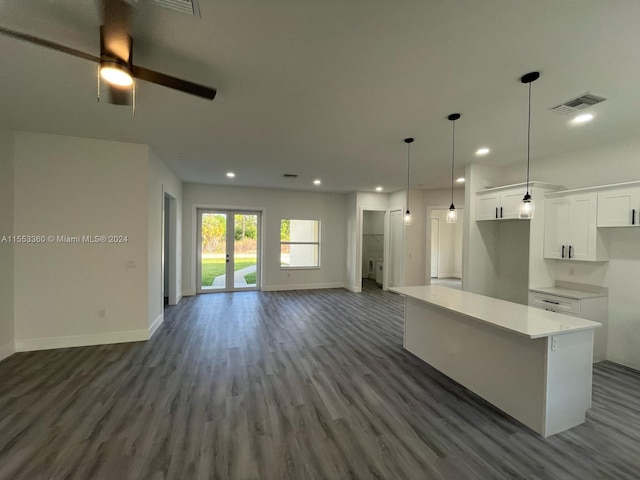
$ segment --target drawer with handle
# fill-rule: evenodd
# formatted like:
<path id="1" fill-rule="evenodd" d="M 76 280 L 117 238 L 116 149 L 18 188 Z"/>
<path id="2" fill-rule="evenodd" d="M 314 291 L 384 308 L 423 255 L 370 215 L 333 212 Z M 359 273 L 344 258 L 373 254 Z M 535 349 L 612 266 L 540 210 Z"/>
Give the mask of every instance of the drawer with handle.
<path id="1" fill-rule="evenodd" d="M 528 305 L 534 307 L 544 309 L 550 311 L 576 316 L 580 316 L 580 300 L 553 295 L 533 292 L 530 291 Z"/>

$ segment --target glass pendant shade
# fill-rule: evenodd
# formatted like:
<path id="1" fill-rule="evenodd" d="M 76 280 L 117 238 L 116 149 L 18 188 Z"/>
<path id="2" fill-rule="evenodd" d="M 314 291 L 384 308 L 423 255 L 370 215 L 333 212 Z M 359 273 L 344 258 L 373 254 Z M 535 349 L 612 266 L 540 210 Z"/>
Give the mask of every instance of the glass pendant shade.
<path id="1" fill-rule="evenodd" d="M 532 219 L 534 215 L 535 209 L 535 203 L 529 194 L 527 193 L 520 204 L 519 211 L 519 219 Z"/>
<path id="2" fill-rule="evenodd" d="M 407 210 L 405 214 L 404 221 L 405 225 L 411 225 L 412 221 L 412 217 L 410 212 L 407 208 Z"/>
<path id="3" fill-rule="evenodd" d="M 454 205 L 452 203 L 451 205 L 448 212 L 446 216 L 446 223 L 456 223 L 457 221 L 457 210 L 456 210 Z"/>

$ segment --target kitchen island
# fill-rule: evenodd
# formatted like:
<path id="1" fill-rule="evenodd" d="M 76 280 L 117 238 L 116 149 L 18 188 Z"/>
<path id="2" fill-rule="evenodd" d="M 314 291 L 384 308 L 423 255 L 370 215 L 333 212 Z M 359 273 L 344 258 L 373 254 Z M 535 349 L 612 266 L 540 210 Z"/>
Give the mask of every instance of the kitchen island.
<path id="1" fill-rule="evenodd" d="M 544 437 L 550 436 L 583 423 L 586 410 L 591 407 L 593 342 L 594 329 L 600 327 L 599 323 L 437 285 L 426 286 L 398 287 L 389 289 L 405 297 L 404 348 Z"/>

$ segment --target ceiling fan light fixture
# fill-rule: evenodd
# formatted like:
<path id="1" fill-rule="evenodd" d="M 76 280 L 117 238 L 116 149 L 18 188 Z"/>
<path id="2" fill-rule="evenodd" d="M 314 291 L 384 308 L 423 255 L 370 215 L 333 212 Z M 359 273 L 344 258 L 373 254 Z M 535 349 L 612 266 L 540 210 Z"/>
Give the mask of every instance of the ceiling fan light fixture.
<path id="1" fill-rule="evenodd" d="M 127 87 L 133 85 L 133 77 L 131 71 L 127 66 L 112 60 L 102 60 L 100 63 L 100 76 L 107 82 L 112 85 L 123 87 Z"/>

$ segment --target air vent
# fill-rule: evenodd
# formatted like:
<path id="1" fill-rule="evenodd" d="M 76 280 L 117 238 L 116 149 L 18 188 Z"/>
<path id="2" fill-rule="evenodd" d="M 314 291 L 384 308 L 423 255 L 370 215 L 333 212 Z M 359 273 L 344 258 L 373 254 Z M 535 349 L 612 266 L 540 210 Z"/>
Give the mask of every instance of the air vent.
<path id="1" fill-rule="evenodd" d="M 200 13 L 198 4 L 198 0 L 150 0 L 152 3 L 164 8 L 186 14 L 193 16 L 200 17 Z"/>
<path id="2" fill-rule="evenodd" d="M 285 178 L 291 178 L 289 179 L 297 178 L 298 176 L 298 174 L 284 173 L 283 176 Z"/>
<path id="3" fill-rule="evenodd" d="M 549 109 L 557 112 L 568 115 L 583 111 L 593 106 L 606 100 L 605 98 L 588 92 L 577 97 L 575 97 L 551 108 Z"/>

